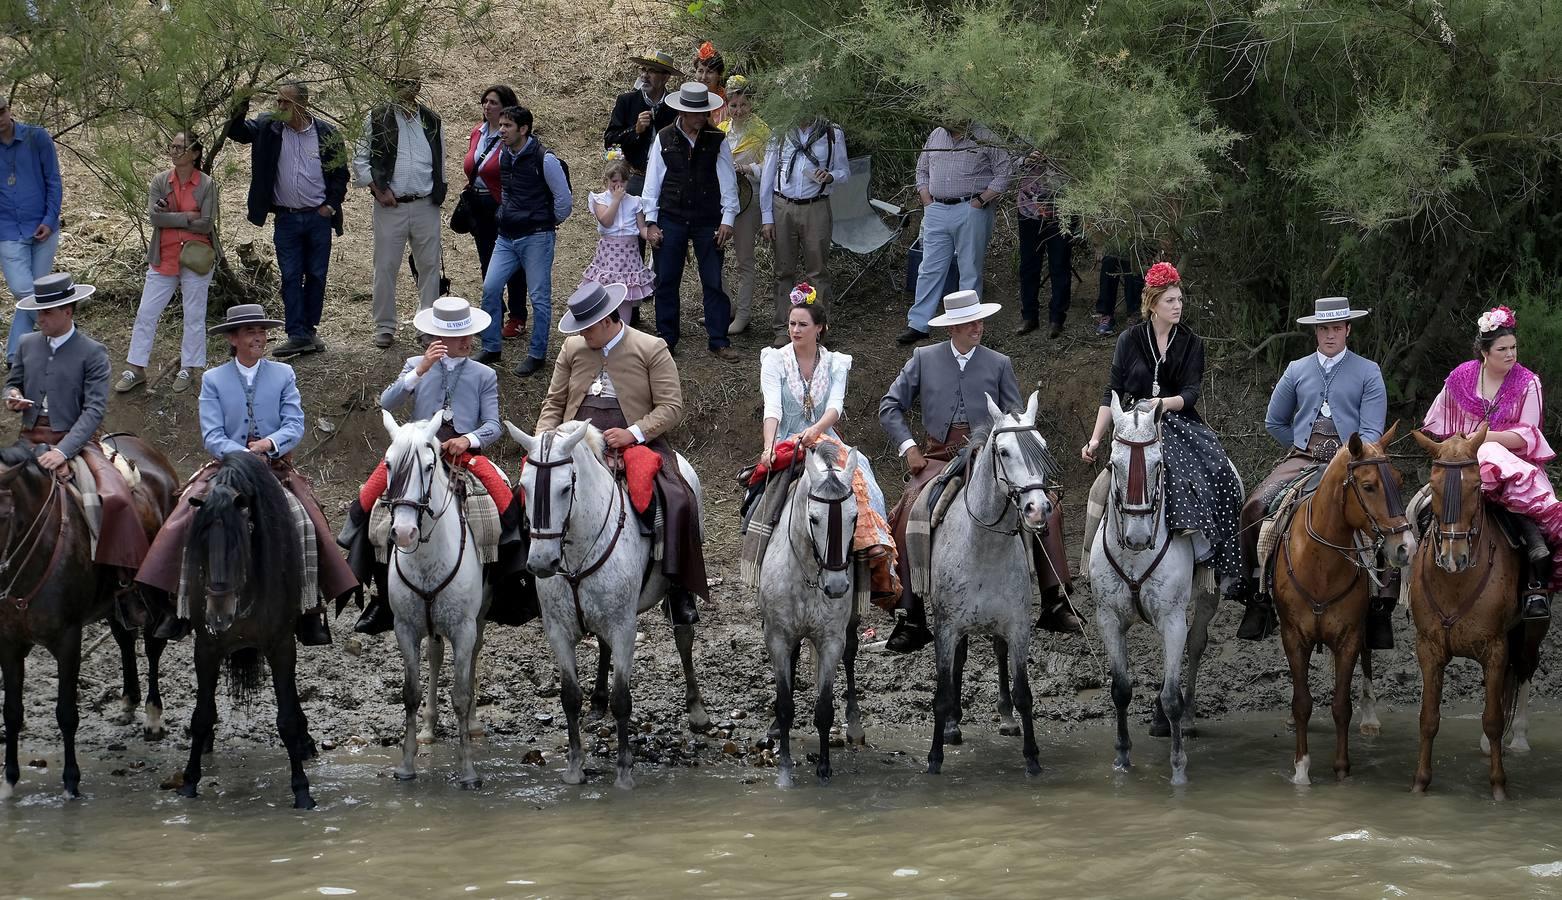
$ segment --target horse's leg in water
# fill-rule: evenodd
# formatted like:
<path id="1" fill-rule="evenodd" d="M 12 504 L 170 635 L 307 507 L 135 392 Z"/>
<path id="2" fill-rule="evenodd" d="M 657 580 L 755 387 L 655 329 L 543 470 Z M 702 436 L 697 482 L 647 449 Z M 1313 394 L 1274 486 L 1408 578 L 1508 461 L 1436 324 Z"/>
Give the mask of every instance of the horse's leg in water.
<path id="1" fill-rule="evenodd" d="M 845 707 L 847 744 L 849 747 L 866 746 L 865 733 L 861 723 L 855 675 L 855 663 L 859 642 L 858 629 L 860 624 L 857 616 L 853 615 L 848 624 L 842 658 L 844 665 L 846 689 Z"/>
<path id="2" fill-rule="evenodd" d="M 609 695 L 608 679 L 611 667 L 611 648 L 605 639 L 597 636 L 598 660 L 593 690 L 590 696 L 589 711 L 584 719 L 589 724 L 596 724 L 608 714 Z"/>
<path id="3" fill-rule="evenodd" d="M 486 605 L 476 621 L 476 636 L 471 658 L 471 701 L 468 720 L 468 736 L 474 740 L 483 738 L 486 732 L 483 723 L 477 716 L 478 697 L 481 691 L 480 672 L 479 664 L 484 643 L 486 616 Z"/>
<path id="4" fill-rule="evenodd" d="M 567 768 L 561 779 L 566 783 L 576 785 L 583 784 L 585 780 L 583 756 L 580 733 L 582 694 L 578 678 L 578 666 L 575 648 L 577 637 L 573 632 L 573 624 L 549 624 L 545 616 L 544 625 L 560 671 L 560 698 L 565 712 L 568 738 Z"/>
<path id="5" fill-rule="evenodd" d="M 144 635 L 143 642 L 147 659 L 147 685 L 144 726 L 143 731 L 144 740 L 152 742 L 165 740 L 167 733 L 163 718 L 164 711 L 160 691 L 160 661 L 167 644 L 166 640 Z"/>
<path id="6" fill-rule="evenodd" d="M 969 640 L 967 636 L 961 636 L 956 648 L 951 673 L 952 691 L 950 695 L 951 710 L 945 724 L 945 742 L 951 745 L 960 745 L 963 741 L 961 722 L 963 715 L 963 704 L 961 695 L 963 688 L 963 671 L 967 658 Z"/>
<path id="7" fill-rule="evenodd" d="M 1337 780 L 1343 780 L 1350 775 L 1349 744 L 1349 730 L 1353 711 L 1352 688 L 1358 656 L 1361 651 L 1361 629 L 1357 628 L 1346 632 L 1341 638 L 1335 650 L 1335 692 L 1330 706 L 1336 729 L 1336 749 L 1333 767 Z"/>
<path id="8" fill-rule="evenodd" d="M 1282 620 L 1281 637 L 1292 680 L 1293 690 L 1291 714 L 1295 732 L 1294 771 L 1291 782 L 1298 785 L 1309 784 L 1310 756 L 1308 750 L 1307 730 L 1313 706 L 1309 680 L 1310 657 L 1312 650 L 1312 638 Z"/>
<path id="9" fill-rule="evenodd" d="M 299 698 L 296 683 L 296 645 L 289 626 L 286 633 L 277 639 L 269 657 L 277 709 L 277 728 L 288 753 L 290 768 L 290 785 L 294 798 L 294 809 L 314 809 L 317 805 L 310 792 L 310 783 L 304 768 L 304 761 L 314 755 L 313 741 L 308 733 L 306 716 Z"/>
<path id="10" fill-rule="evenodd" d="M 397 780 L 411 780 L 416 778 L 417 730 L 422 688 L 420 668 L 422 652 L 421 645 L 423 637 L 418 633 L 423 625 L 397 617 L 394 626 L 397 642 L 403 658 L 404 666 L 402 697 L 404 709 L 404 732 L 402 744 L 403 754 L 402 761 L 392 772 Z M 436 638 L 430 633 L 429 637 L 431 644 Z"/>
<path id="11" fill-rule="evenodd" d="M 474 769 L 472 747 L 472 721 L 475 692 L 473 656 L 476 651 L 478 623 L 474 621 L 462 621 L 450 638 L 452 657 L 452 707 L 456 715 L 458 735 L 458 759 L 460 770 L 459 784 L 462 789 L 480 789 L 482 782 Z"/>
<path id="12" fill-rule="evenodd" d="M 999 733 L 1005 736 L 1019 736 L 1022 729 L 1014 717 L 1014 707 L 1011 692 L 1007 642 L 1000 636 L 994 634 L 991 638 L 995 656 L 998 679 L 998 697 L 997 710 L 1000 718 Z"/>
<path id="13" fill-rule="evenodd" d="M 0 783 L 0 800 L 10 798 L 19 779 L 20 773 L 18 750 L 19 737 L 23 727 L 23 686 L 26 658 L 30 648 L 26 644 L 0 643 L 0 670 L 3 670 L 5 745 L 4 778 Z"/>
<path id="14" fill-rule="evenodd" d="M 692 651 L 694 640 L 693 625 L 674 625 L 675 640 L 682 666 L 686 684 L 686 706 L 690 730 L 696 732 L 703 732 L 709 727 L 709 718 L 704 707 L 692 660 Z"/>
<path id="15" fill-rule="evenodd" d="M 1171 785 L 1187 784 L 1186 761 L 1181 725 L 1184 702 L 1181 681 L 1181 666 L 1188 633 L 1185 607 L 1176 606 L 1163 612 L 1159 623 L 1163 644 L 1163 681 L 1158 700 L 1168 720 L 1171 748 L 1170 753 Z"/>
<path id="16" fill-rule="evenodd" d="M 1123 621 L 1113 609 L 1098 598 L 1097 615 L 1098 632 L 1101 634 L 1111 673 L 1111 694 L 1115 710 L 1117 730 L 1113 768 L 1117 771 L 1128 771 L 1131 767 L 1130 753 L 1132 744 L 1128 729 L 1127 712 L 1133 696 L 1133 684 L 1128 662 L 1127 637 L 1128 623 Z"/>
<path id="17" fill-rule="evenodd" d="M 1432 778 L 1432 754 L 1433 744 L 1440 728 L 1440 707 L 1445 671 L 1449 658 L 1445 645 L 1439 640 L 1430 640 L 1425 636 L 1418 633 L 1416 651 L 1418 663 L 1422 673 L 1423 691 L 1419 721 L 1420 740 L 1418 762 L 1411 789 L 1415 793 L 1425 793 Z"/>
<path id="18" fill-rule="evenodd" d="M 1022 751 L 1026 765 L 1026 775 L 1033 776 L 1040 775 L 1039 752 L 1035 737 L 1033 713 L 1033 698 L 1028 676 L 1028 650 L 1030 621 L 1027 616 L 1022 616 L 1005 643 L 1009 650 L 1007 664 L 1012 670 L 1011 700 L 1019 713 L 1022 732 Z M 1004 660 L 999 660 L 1000 670 L 1005 666 Z"/>
<path id="19" fill-rule="evenodd" d="M 78 685 L 81 657 L 81 630 L 79 625 L 65 631 L 59 643 L 56 717 L 63 741 L 64 763 L 62 777 L 66 796 L 71 799 L 79 798 L 80 771 L 75 750 L 76 733 L 79 721 L 78 698 Z"/>
<path id="20" fill-rule="evenodd" d="M 1489 755 L 1491 789 L 1493 800 L 1506 800 L 1506 777 L 1503 760 L 1503 733 L 1506 722 L 1505 705 L 1506 684 L 1508 677 L 1509 647 L 1505 636 L 1499 635 L 1496 639 L 1489 641 L 1481 662 L 1483 669 L 1485 689 L 1485 705 L 1482 718 L 1483 733 L 1492 748 Z"/>
<path id="21" fill-rule="evenodd" d="M 135 652 L 135 632 L 119 624 L 117 615 L 111 614 L 108 621 L 111 633 L 119 650 L 122 672 L 122 690 L 118 712 L 108 718 L 110 723 L 116 725 L 131 725 L 135 719 L 135 711 L 141 700 L 139 676 Z"/>
<path id="22" fill-rule="evenodd" d="M 951 697 L 953 690 L 953 670 L 958 646 L 963 637 L 956 634 L 952 626 L 938 622 L 934 638 L 935 662 L 934 725 L 932 743 L 928 757 L 928 774 L 940 774 L 944 758 L 944 744 L 946 729 L 953 713 L 955 704 Z"/>
<path id="23" fill-rule="evenodd" d="M 1527 737 L 1528 710 L 1532 681 L 1526 680 L 1518 686 L 1514 701 L 1514 709 L 1509 730 L 1507 749 L 1516 752 L 1527 752 L 1531 749 Z"/>
<path id="24" fill-rule="evenodd" d="M 1363 685 L 1361 691 L 1361 721 L 1359 727 L 1361 734 L 1371 736 L 1380 735 L 1381 727 L 1377 709 L 1377 700 L 1373 683 L 1372 664 L 1372 651 L 1363 644 L 1360 654 L 1360 664 L 1363 677 Z"/>
<path id="25" fill-rule="evenodd" d="M 1182 736 L 1186 738 L 1196 734 L 1196 683 L 1199 670 L 1208 645 L 1210 624 L 1218 609 L 1219 597 L 1214 593 L 1196 591 L 1194 595 L 1194 609 L 1192 625 L 1188 633 L 1187 667 L 1183 677 Z"/>
<path id="26" fill-rule="evenodd" d="M 793 642 L 790 653 L 790 683 L 795 693 L 798 683 L 798 667 L 803 640 L 799 639 Z M 772 721 L 766 736 L 773 741 L 779 740 L 781 729 L 779 717 Z"/>
<path id="27" fill-rule="evenodd" d="M 417 743 L 430 745 L 436 742 L 438 730 L 438 684 L 444 656 L 444 637 L 431 631 L 427 644 L 427 680 L 420 706 L 421 720 L 417 737 Z"/>
<path id="28" fill-rule="evenodd" d="M 191 798 L 198 796 L 198 784 L 201 778 L 201 758 L 211 740 L 217 716 L 215 697 L 222 654 L 217 640 L 202 633 L 202 629 L 196 630 L 194 652 L 194 663 L 197 685 L 196 702 L 190 725 L 191 741 L 190 755 L 184 773 L 183 782 L 177 792 L 183 796 Z"/>
<path id="29" fill-rule="evenodd" d="M 773 630 L 766 635 L 767 646 L 771 660 L 776 685 L 775 720 L 774 727 L 779 745 L 777 786 L 790 788 L 793 784 L 793 761 L 790 751 L 790 733 L 794 719 L 793 675 L 796 643 L 778 630 Z"/>
<path id="30" fill-rule="evenodd" d="M 630 741 L 630 718 L 632 710 L 631 684 L 633 667 L 636 624 L 631 611 L 627 626 L 621 629 L 612 644 L 613 682 L 611 700 L 611 706 L 615 721 L 618 741 L 616 787 L 623 789 L 631 789 L 635 786 L 632 771 L 633 763 L 633 753 Z"/>
<path id="31" fill-rule="evenodd" d="M 816 642 L 814 646 L 816 663 L 816 701 L 814 722 L 819 735 L 819 759 L 816 769 L 816 774 L 821 784 L 828 784 L 832 774 L 830 755 L 830 734 L 834 724 L 834 683 L 835 673 L 844 652 L 844 639 L 839 635 L 829 635 L 822 644 Z"/>

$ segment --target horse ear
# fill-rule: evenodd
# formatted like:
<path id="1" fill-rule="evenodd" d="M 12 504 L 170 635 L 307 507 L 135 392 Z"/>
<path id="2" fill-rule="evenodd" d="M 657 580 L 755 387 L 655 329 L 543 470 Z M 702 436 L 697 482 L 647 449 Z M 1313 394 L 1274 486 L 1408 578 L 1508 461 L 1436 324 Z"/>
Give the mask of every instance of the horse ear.
<path id="1" fill-rule="evenodd" d="M 1034 425 L 1039 405 L 1039 391 L 1035 391 L 1030 395 L 1022 421 L 1028 425 Z"/>
<path id="2" fill-rule="evenodd" d="M 994 422 L 1000 421 L 1006 413 L 996 404 L 991 395 L 984 392 L 984 396 L 986 400 L 987 406 Z"/>
<path id="3" fill-rule="evenodd" d="M 1421 430 L 1412 430 L 1411 434 L 1415 441 L 1430 455 L 1435 456 L 1441 445 L 1442 444 Z"/>
<path id="4" fill-rule="evenodd" d="M 558 458 L 562 458 L 571 455 L 576 447 L 587 434 L 588 428 L 583 426 L 574 429 L 561 440 L 554 445 Z"/>
<path id="5" fill-rule="evenodd" d="M 1122 409 L 1121 398 L 1115 390 L 1111 392 L 1110 407 L 1109 407 L 1114 426 L 1114 431 L 1118 430 L 1121 421 L 1125 414 Z"/>
<path id="6" fill-rule="evenodd" d="M 432 443 L 438 443 L 437 435 L 443 423 L 442 416 L 436 415 L 428 420 L 424 429 L 424 437 L 427 442 Z"/>
<path id="7" fill-rule="evenodd" d="M 400 432 L 400 428 L 395 418 L 390 411 L 382 409 L 382 420 L 388 435 L 394 444 Z"/>
<path id="8" fill-rule="evenodd" d="M 1479 431 L 1469 436 L 1472 446 L 1477 448 L 1486 441 L 1489 430 L 1489 423 L 1483 423 Z"/>
<path id="9" fill-rule="evenodd" d="M 1363 452 L 1363 444 L 1359 432 L 1353 432 L 1348 439 L 1347 444 L 1350 454 L 1354 457 L 1358 458 L 1362 456 Z"/>
<path id="10" fill-rule="evenodd" d="M 535 438 L 522 430 L 509 420 L 504 420 L 503 424 L 510 435 L 529 455 L 535 447 Z"/>
<path id="11" fill-rule="evenodd" d="M 1385 447 L 1393 443 L 1399 423 L 1397 418 L 1394 423 L 1390 426 L 1380 439 L 1380 443 Z"/>

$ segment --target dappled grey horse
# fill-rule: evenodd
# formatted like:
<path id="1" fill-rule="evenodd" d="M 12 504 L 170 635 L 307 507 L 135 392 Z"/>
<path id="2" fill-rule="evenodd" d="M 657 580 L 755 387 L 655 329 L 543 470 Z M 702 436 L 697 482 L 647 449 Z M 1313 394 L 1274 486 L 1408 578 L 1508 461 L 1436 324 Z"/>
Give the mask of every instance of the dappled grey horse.
<path id="1" fill-rule="evenodd" d="M 416 778 L 417 721 L 423 686 L 420 680 L 421 644 L 430 637 L 428 700 L 431 731 L 440 658 L 440 638 L 450 643 L 453 667 L 452 702 L 458 722 L 459 783 L 464 790 L 482 786 L 473 764 L 471 743 L 476 701 L 475 674 L 485 611 L 491 600 L 474 535 L 452 482 L 463 476 L 444 461 L 438 436 L 440 418 L 398 426 L 390 412 L 383 412 L 384 424 L 392 442 L 386 456 L 389 482 L 382 500 L 392 509 L 388 602 L 395 616 L 395 635 L 404 660 L 403 702 L 406 716 L 402 760 L 393 773 L 401 781 Z"/>
<path id="2" fill-rule="evenodd" d="M 618 751 L 616 786 L 633 788 L 631 747 L 629 741 L 630 692 L 637 614 L 657 606 L 672 586 L 653 557 L 653 538 L 643 535 L 634 518 L 627 490 L 619 484 L 605 462 L 602 433 L 586 422 L 566 422 L 556 430 L 531 436 L 506 420 L 507 431 L 528 453 L 520 478 L 531 531 L 527 566 L 535 576 L 544 629 L 561 670 L 561 697 L 567 720 L 569 751 L 564 781 L 576 785 L 585 781 L 584 760 L 579 731 L 582 697 L 577 671 L 576 646 L 586 634 L 593 634 L 610 650 L 613 673 L 611 708 L 617 723 Z M 706 721 L 686 646 L 679 645 L 685 669 L 687 705 L 691 721 Z M 680 454 L 679 469 L 697 498 L 696 522 L 703 513 L 698 477 Z"/>
<path id="3" fill-rule="evenodd" d="M 1115 430 L 1110 458 L 1111 486 L 1101 524 L 1091 548 L 1088 566 L 1097 607 L 1096 618 L 1110 663 L 1117 728 L 1115 769 L 1125 772 L 1130 766 L 1127 709 L 1132 698 L 1133 678 L 1128 659 L 1127 633 L 1136 621 L 1145 621 L 1161 634 L 1165 669 L 1157 703 L 1169 726 L 1171 783 L 1186 784 L 1186 757 L 1183 746 L 1184 729 L 1192 726 L 1197 671 L 1208 641 L 1208 627 L 1219 602 L 1213 590 L 1195 588 L 1195 551 L 1191 534 L 1170 534 L 1167 525 L 1165 478 L 1160 429 L 1153 401 L 1140 401 L 1131 412 L 1124 412 L 1114 391 L 1111 408 Z M 1188 654 L 1188 674 L 1183 682 L 1181 668 L 1185 646 Z M 1191 627 L 1188 607 L 1193 606 Z"/>
<path id="4" fill-rule="evenodd" d="M 853 450 L 844 469 L 838 463 L 838 447 L 826 441 L 809 451 L 763 557 L 758 593 L 765 638 L 776 679 L 776 711 L 780 752 L 777 784 L 785 788 L 792 785 L 793 762 L 790 749 L 790 731 L 794 719 L 793 670 L 801 640 L 811 641 L 817 665 L 814 721 L 819 733 L 819 758 L 815 774 L 826 784 L 831 774 L 829 739 L 834 720 L 834 675 L 837 664 L 846 660 L 846 708 L 848 741 L 859 744 L 863 737 L 855 689 L 854 662 L 857 640 L 853 622 L 854 600 L 854 560 L 851 550 L 859 510 L 851 482 L 860 458 Z"/>
<path id="5" fill-rule="evenodd" d="M 987 396 L 991 425 L 972 435 L 972 455 L 961 494 L 935 532 L 931 550 L 931 577 L 927 602 L 932 613 L 937 672 L 934 707 L 935 725 L 927 772 L 938 775 L 942 768 L 946 729 L 958 720 L 962 645 L 970 634 L 992 634 L 1000 653 L 999 669 L 1004 669 L 1003 650 L 1007 650 L 1013 708 L 1020 713 L 1027 774 L 1039 774 L 1038 750 L 1034 735 L 1027 661 L 1031 629 L 1032 543 L 1051 513 L 1052 504 L 1046 493 L 1046 482 L 1056 468 L 1034 423 L 1039 397 L 1033 392 L 1023 415 L 1006 414 Z"/>

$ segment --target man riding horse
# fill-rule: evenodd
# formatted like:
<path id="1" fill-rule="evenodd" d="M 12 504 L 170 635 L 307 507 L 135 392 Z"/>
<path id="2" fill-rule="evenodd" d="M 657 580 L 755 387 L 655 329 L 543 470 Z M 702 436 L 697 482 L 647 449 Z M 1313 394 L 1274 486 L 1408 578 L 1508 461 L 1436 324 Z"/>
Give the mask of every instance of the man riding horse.
<path id="1" fill-rule="evenodd" d="M 618 311 L 628 289 L 623 285 L 586 282 L 573 293 L 558 327 L 568 337 L 561 346 L 547 394 L 536 425 L 537 434 L 553 430 L 566 420 L 586 420 L 602 431 L 605 443 L 614 456 L 641 445 L 655 452 L 662 460 L 653 480 L 663 508 L 664 534 L 663 571 L 673 585 L 668 594 L 668 613 L 673 625 L 691 625 L 699 621 L 694 598 L 709 596 L 700 524 L 697 519 L 698 500 L 681 474 L 676 455 L 664 435 L 682 419 L 683 403 L 677 366 L 664 340 L 624 325 Z"/>
<path id="2" fill-rule="evenodd" d="M 18 312 L 36 312 L 38 331 L 23 336 L 6 385 L 6 408 L 23 415 L 20 437 L 43 447 L 37 463 L 64 480 L 70 476 L 72 461 L 79 457 L 93 476 L 101 508 L 94 562 L 124 571 L 120 581 L 128 585 L 130 574 L 140 567 L 162 515 L 143 502 L 139 510 L 131 488 L 95 439 L 106 411 L 110 373 L 107 349 L 74 324 L 75 304 L 95 292 L 94 286 L 74 284 L 70 273 L 55 273 L 35 280 L 35 293 L 16 304 Z"/>
<path id="3" fill-rule="evenodd" d="M 1352 321 L 1369 315 L 1371 310 L 1353 310 L 1347 297 L 1317 299 L 1314 314 L 1297 318 L 1298 324 L 1313 326 L 1317 351 L 1290 363 L 1273 392 L 1267 409 L 1265 427 L 1269 434 L 1290 451 L 1284 460 L 1253 490 L 1242 508 L 1240 522 L 1244 568 L 1249 577 L 1257 577 L 1259 532 L 1270 505 L 1284 487 L 1315 467 L 1327 464 L 1350 436 L 1358 433 L 1362 441 L 1377 442 L 1383 435 L 1387 410 L 1386 388 L 1378 365 L 1346 348 Z M 1398 570 L 1391 571 L 1369 606 L 1366 637 L 1367 649 L 1393 648 L 1391 613 L 1398 596 Z M 1237 636 L 1249 640 L 1264 640 L 1276 624 L 1272 594 L 1258 583 L 1248 602 Z"/>
<path id="4" fill-rule="evenodd" d="M 234 357 L 230 362 L 208 370 L 202 377 L 199 410 L 204 446 L 213 459 L 193 475 L 174 511 L 153 542 L 135 580 L 175 596 L 179 592 L 186 536 L 195 513 L 193 504 L 205 496 L 209 481 L 221 466 L 221 458 L 228 453 L 248 451 L 268 461 L 278 480 L 299 502 L 315 530 L 319 592 L 327 599 L 342 599 L 360 586 L 346 562 L 330 543 L 331 530 L 307 479 L 292 465 L 292 453 L 304 435 L 304 413 L 293 367 L 265 358 L 268 330 L 284 323 L 267 317 L 259 304 L 238 304 L 229 309 L 225 320 L 207 331 L 225 335 Z M 296 635 L 305 646 L 328 645 L 331 641 L 323 603 L 317 602 L 298 617 Z M 157 636 L 177 639 L 188 631 L 188 620 L 172 620 Z"/>
<path id="5" fill-rule="evenodd" d="M 929 321 L 930 325 L 949 328 L 950 340 L 915 350 L 880 403 L 880 423 L 906 462 L 910 475 L 902 496 L 888 516 L 896 547 L 906 548 L 906 528 L 912 506 L 922 490 L 969 441 L 972 417 L 983 416 L 986 394 L 1005 412 L 1019 412 L 1023 406 L 1011 358 L 981 345 L 984 319 L 1002 308 L 997 303 L 981 303 L 976 291 L 964 290 L 943 297 L 945 312 Z M 1053 511 L 1035 554 L 1037 580 L 1043 591 L 1043 609 L 1036 626 L 1055 632 L 1074 633 L 1082 629 L 1062 594 L 1071 577 L 1062 542 L 1061 506 L 1054 502 Z M 894 652 L 913 652 L 932 641 L 922 598 L 913 594 L 907 554 L 902 550 L 897 561 L 902 591 L 895 613 L 898 621 L 885 647 Z M 917 442 L 906 423 L 906 416 L 919 402 L 927 441 L 925 451 Z"/>
<path id="6" fill-rule="evenodd" d="M 412 420 L 425 421 L 439 416 L 443 421 L 438 433 L 444 455 L 453 465 L 471 472 L 489 493 L 498 508 L 503 526 L 501 545 L 521 541 L 521 507 L 513 505 L 513 493 L 504 475 L 482 452 L 501 437 L 497 373 L 490 367 L 470 359 L 474 337 L 488 327 L 491 316 L 459 297 L 442 297 L 430 308 L 416 313 L 413 325 L 430 339 L 424 354 L 407 358 L 397 379 L 380 394 L 380 406 L 392 411 L 412 403 Z M 360 492 L 357 503 L 349 506 L 349 520 L 338 540 L 360 582 L 372 578 L 376 586 L 375 595 L 355 626 L 357 632 L 374 635 L 392 629 L 395 621 L 386 598 L 387 565 L 376 562 L 368 531 L 368 517 L 389 483 L 387 465 L 382 459 Z"/>

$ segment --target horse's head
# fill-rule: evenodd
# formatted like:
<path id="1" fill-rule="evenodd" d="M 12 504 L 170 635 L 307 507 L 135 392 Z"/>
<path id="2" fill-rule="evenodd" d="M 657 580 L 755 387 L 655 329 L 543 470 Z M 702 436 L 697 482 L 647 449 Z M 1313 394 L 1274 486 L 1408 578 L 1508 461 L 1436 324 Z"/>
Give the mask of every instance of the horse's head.
<path id="1" fill-rule="evenodd" d="M 1390 566 L 1401 567 L 1408 565 L 1414 553 L 1416 544 L 1401 495 L 1401 477 L 1390 463 L 1387 451 L 1397 429 L 1397 422 L 1376 442 L 1363 441 L 1358 433 L 1353 433 L 1342 449 L 1348 456 L 1344 512 L 1346 523 L 1353 529 L 1369 534 Z"/>
<path id="2" fill-rule="evenodd" d="M 32 482 L 42 483 L 40 476 L 45 473 L 35 462 L 36 458 L 32 445 L 22 442 L 0 450 L 0 519 L 7 523 L 15 523 L 19 508 L 25 510 L 37 505 L 39 499 L 31 496 L 38 491 L 33 487 Z"/>
<path id="3" fill-rule="evenodd" d="M 570 422 L 553 431 L 530 436 L 507 420 L 505 424 L 511 436 L 528 452 L 521 474 L 520 486 L 524 493 L 530 531 L 530 543 L 527 562 L 529 570 L 538 577 L 552 577 L 564 568 L 564 549 L 577 493 L 580 470 L 587 454 L 600 458 L 602 444 L 600 432 L 586 422 Z"/>
<path id="4" fill-rule="evenodd" d="M 1477 452 L 1488 433 L 1485 425 L 1473 435 L 1456 434 L 1440 442 L 1418 430 L 1411 434 L 1431 457 L 1431 505 L 1435 518 L 1433 533 L 1436 563 L 1447 572 L 1456 574 L 1468 568 L 1474 556 L 1474 547 L 1479 535 L 1482 517 L 1481 479 Z"/>
<path id="5" fill-rule="evenodd" d="M 838 446 L 824 441 L 808 453 L 806 478 L 799 487 L 799 501 L 805 514 L 805 525 L 814 562 L 819 566 L 819 585 L 827 597 L 834 599 L 844 596 L 851 587 L 851 557 L 858 512 L 852 481 L 855 473 L 856 461 L 853 457 L 844 468 L 838 464 Z"/>
<path id="6" fill-rule="evenodd" d="M 993 424 L 985 446 L 991 453 L 995 476 L 1011 502 L 1019 513 L 1022 526 L 1031 532 L 1045 532 L 1047 520 L 1052 512 L 1052 502 L 1045 491 L 1048 480 L 1056 475 L 1058 468 L 1035 424 L 1039 395 L 1033 392 L 1023 413 L 1018 415 L 1004 413 L 988 394 L 986 398 Z"/>
<path id="7" fill-rule="evenodd" d="M 229 629 L 239 617 L 249 616 L 256 597 L 279 597 L 282 608 L 296 612 L 302 577 L 302 561 L 292 514 L 283 489 L 264 461 L 254 454 L 242 450 L 227 454 L 203 497 L 191 497 L 187 502 L 196 507 L 187 536 L 184 565 L 184 583 L 191 596 L 205 597 L 204 618 L 206 629 L 215 634 Z"/>
<path id="8" fill-rule="evenodd" d="M 437 436 L 442 421 L 437 416 L 425 422 L 411 422 L 399 426 L 389 411 L 382 411 L 384 424 L 391 441 L 386 457 L 388 484 L 382 500 L 392 509 L 391 535 L 396 546 L 401 552 L 412 552 L 423 538 L 423 517 L 431 512 L 436 499 L 436 480 L 440 475 L 440 443 Z"/>
<path id="9" fill-rule="evenodd" d="M 1164 462 L 1157 405 L 1153 401 L 1139 401 L 1131 411 L 1122 411 L 1118 394 L 1113 391 L 1110 406 L 1114 424 L 1113 443 L 1110 458 L 1113 506 L 1120 540 L 1124 547 L 1134 550 L 1146 550 L 1154 546 L 1164 495 Z"/>

